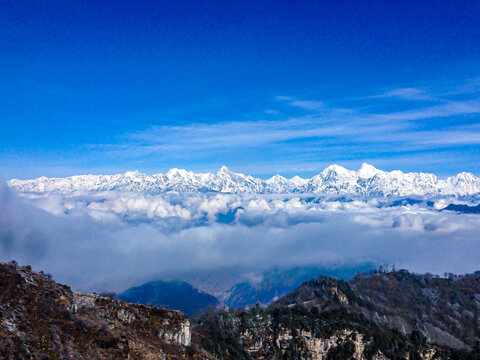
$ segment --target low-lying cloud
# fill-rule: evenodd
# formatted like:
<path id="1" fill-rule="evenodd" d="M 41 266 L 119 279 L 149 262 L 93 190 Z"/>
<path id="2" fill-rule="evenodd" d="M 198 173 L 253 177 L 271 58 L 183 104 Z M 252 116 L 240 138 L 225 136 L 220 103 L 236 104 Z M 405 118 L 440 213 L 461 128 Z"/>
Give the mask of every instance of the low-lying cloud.
<path id="1" fill-rule="evenodd" d="M 52 274 L 57 281 L 71 284 L 73 288 L 92 291 L 109 290 L 117 291 L 153 279 L 191 278 L 201 273 L 225 273 L 238 278 L 251 277 L 273 268 L 290 268 L 302 266 L 319 266 L 333 268 L 366 264 L 393 264 L 420 272 L 470 272 L 480 269 L 480 216 L 441 212 L 422 204 L 392 207 L 385 206 L 386 200 L 354 201 L 340 201 L 299 196 L 166 193 L 156 194 L 107 192 L 103 193 L 47 194 L 17 194 L 2 182 L 0 186 L 0 260 L 5 261 L 12 259 Z"/>

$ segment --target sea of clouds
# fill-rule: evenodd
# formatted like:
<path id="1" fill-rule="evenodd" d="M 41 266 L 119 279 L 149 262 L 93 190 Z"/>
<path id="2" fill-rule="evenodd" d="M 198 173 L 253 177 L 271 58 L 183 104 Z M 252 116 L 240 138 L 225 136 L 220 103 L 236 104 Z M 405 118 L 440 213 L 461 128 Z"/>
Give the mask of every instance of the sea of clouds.
<path id="1" fill-rule="evenodd" d="M 0 186 L 0 261 L 15 259 L 22 264 L 31 264 L 35 270 L 51 273 L 57 281 L 69 284 L 75 289 L 93 291 L 117 291 L 155 279 L 193 278 L 202 274 L 225 274 L 239 280 L 253 277 L 271 269 L 316 266 L 334 268 L 395 263 L 397 268 L 403 267 L 416 272 L 442 273 L 447 272 L 462 273 L 480 270 L 480 215 L 469 215 L 437 210 L 442 204 L 429 205 L 425 202 L 409 205 L 405 203 L 392 206 L 392 201 L 384 199 L 357 200 L 331 199 L 304 196 L 165 193 L 157 194 L 112 192 L 59 194 L 18 194 L 1 181 Z"/>

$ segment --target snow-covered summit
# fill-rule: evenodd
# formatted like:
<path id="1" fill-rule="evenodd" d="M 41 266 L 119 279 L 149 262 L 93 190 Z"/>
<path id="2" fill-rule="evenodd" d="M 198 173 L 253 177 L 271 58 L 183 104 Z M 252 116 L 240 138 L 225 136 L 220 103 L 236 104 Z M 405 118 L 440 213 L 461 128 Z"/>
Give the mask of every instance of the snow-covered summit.
<path id="1" fill-rule="evenodd" d="M 301 193 L 362 196 L 449 196 L 462 197 L 480 194 L 480 178 L 470 173 L 463 172 L 443 180 L 438 179 L 436 175 L 425 173 L 405 173 L 398 170 L 389 172 L 380 170 L 371 165 L 365 163 L 357 170 L 350 170 L 338 165 L 330 165 L 317 175 L 309 179 L 304 179 L 297 176 L 289 179 L 277 174 L 267 180 L 264 180 L 232 171 L 223 165 L 217 173 L 196 173 L 182 169 L 171 169 L 165 174 L 148 175 L 135 171 L 129 171 L 123 174 L 109 175 L 80 175 L 63 178 L 52 178 L 42 177 L 30 180 L 11 179 L 8 183 L 14 189 L 21 192 L 64 192 L 87 191 L 128 191 L 161 192 L 173 191 L 186 192 L 215 192 L 253 194 L 278 193 Z"/>
<path id="2" fill-rule="evenodd" d="M 369 164 L 365 163 L 363 163 L 357 172 L 358 176 L 362 177 L 363 178 L 370 178 L 378 174 L 382 174 L 384 172 L 380 170 Z"/>

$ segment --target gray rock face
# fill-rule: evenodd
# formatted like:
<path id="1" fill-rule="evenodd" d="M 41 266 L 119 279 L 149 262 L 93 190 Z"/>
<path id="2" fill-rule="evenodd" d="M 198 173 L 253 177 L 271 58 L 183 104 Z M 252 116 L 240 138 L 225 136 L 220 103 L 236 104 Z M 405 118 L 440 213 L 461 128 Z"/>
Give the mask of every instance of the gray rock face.
<path id="1" fill-rule="evenodd" d="M 129 303 L 88 293 L 80 292 L 74 292 L 72 308 L 78 314 L 83 314 L 91 318 L 101 319 L 103 323 L 113 330 L 128 327 L 144 326 L 153 327 L 153 331 L 158 334 L 158 337 L 168 343 L 178 345 L 189 346 L 191 343 L 190 322 L 183 313 L 176 311 Z"/>

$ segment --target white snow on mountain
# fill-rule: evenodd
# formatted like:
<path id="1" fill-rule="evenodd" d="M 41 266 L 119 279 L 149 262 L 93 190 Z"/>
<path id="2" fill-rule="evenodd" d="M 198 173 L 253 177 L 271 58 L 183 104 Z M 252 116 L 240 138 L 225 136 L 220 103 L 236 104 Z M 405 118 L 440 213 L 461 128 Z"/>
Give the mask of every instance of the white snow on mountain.
<path id="1" fill-rule="evenodd" d="M 440 179 L 434 174 L 413 172 L 407 173 L 398 170 L 389 172 L 380 170 L 368 164 L 363 164 L 357 171 L 347 169 L 338 165 L 330 165 L 320 173 L 309 179 L 304 179 L 297 176 L 290 179 L 276 175 L 267 180 L 233 172 L 223 165 L 217 173 L 196 173 L 180 169 L 171 169 L 165 174 L 146 175 L 137 171 L 130 171 L 123 174 L 109 175 L 81 175 L 64 178 L 50 178 L 44 177 L 28 180 L 13 179 L 8 182 L 9 186 L 20 192 L 58 192 L 63 193 L 81 191 L 125 191 L 159 193 L 172 191 L 183 192 L 214 192 L 244 194 L 308 194 L 354 196 L 403 196 L 464 197 L 478 195 L 480 191 L 480 178 L 470 173 L 463 172 L 445 179 Z"/>

